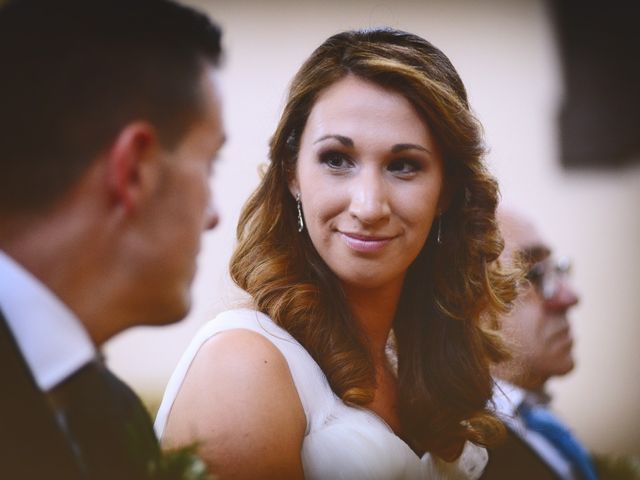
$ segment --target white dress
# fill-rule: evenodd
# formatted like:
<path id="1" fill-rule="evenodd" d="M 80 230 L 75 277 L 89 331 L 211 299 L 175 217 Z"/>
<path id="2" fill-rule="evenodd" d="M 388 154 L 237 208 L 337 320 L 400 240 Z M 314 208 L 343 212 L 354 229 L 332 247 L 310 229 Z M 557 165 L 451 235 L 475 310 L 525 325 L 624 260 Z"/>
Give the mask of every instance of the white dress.
<path id="1" fill-rule="evenodd" d="M 277 325 L 267 316 L 254 310 L 241 309 L 224 312 L 203 326 L 194 338 L 183 355 L 170 379 L 156 418 L 155 427 L 158 438 L 162 436 L 170 410 L 190 365 L 199 349 L 208 339 L 219 332 L 235 329 L 247 329 L 259 333 L 273 343 L 283 355 L 287 362 L 304 410 L 307 424 L 303 442 L 301 456 L 306 479 L 338 480 L 445 479 L 478 479 L 486 465 L 488 456 L 486 450 L 468 442 L 461 457 L 455 463 L 447 463 L 428 454 L 418 457 L 406 443 L 394 433 L 384 420 L 369 410 L 346 405 L 332 391 L 322 370 L 305 349 L 287 332 Z"/>

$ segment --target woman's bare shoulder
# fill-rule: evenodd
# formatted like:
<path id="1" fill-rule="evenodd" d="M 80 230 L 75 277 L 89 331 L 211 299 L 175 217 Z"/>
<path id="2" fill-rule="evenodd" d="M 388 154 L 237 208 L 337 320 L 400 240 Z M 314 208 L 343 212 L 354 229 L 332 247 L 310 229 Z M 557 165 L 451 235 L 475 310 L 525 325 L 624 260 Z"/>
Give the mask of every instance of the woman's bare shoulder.
<path id="1" fill-rule="evenodd" d="M 286 360 L 276 345 L 259 333 L 244 329 L 230 329 L 214 335 L 201 346 L 189 369 L 171 410 L 163 438 L 163 445 L 170 447 L 196 442 L 201 445 L 200 452 L 215 473 L 253 474 L 266 479 L 268 472 L 295 475 L 301 469 L 300 452 L 306 426 L 306 417 Z"/>

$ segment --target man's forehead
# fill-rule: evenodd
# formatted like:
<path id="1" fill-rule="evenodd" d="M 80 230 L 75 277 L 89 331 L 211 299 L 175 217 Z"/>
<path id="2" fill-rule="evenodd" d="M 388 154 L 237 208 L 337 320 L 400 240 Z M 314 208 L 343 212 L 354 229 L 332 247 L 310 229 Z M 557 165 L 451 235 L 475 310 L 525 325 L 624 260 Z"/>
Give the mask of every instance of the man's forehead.
<path id="1" fill-rule="evenodd" d="M 497 216 L 499 224 L 505 243 L 505 248 L 504 255 L 510 258 L 515 256 L 525 259 L 530 262 L 535 263 L 544 259 L 549 256 L 551 250 L 548 244 L 542 237 L 532 221 L 521 213 L 503 209 L 499 211 Z"/>

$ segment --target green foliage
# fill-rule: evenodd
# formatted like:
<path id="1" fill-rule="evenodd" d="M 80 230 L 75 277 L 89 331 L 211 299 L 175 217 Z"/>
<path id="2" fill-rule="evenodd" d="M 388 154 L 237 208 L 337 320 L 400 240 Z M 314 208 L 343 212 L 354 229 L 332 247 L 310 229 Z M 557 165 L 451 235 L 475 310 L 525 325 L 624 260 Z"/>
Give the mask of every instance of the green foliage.
<path id="1" fill-rule="evenodd" d="M 640 480 L 640 456 L 617 456 L 609 455 L 595 454 L 592 456 L 600 480 Z"/>
<path id="2" fill-rule="evenodd" d="M 151 477 L 154 480 L 215 480 L 215 477 L 210 474 L 205 464 L 198 455 L 196 444 L 178 449 L 164 451 L 159 462 L 155 467 Z"/>

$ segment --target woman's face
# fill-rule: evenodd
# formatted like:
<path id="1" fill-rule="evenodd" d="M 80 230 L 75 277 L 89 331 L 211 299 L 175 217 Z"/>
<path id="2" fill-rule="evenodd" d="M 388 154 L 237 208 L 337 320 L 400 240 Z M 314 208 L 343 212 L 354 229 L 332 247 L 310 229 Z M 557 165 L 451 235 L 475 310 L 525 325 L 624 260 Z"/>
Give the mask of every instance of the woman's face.
<path id="1" fill-rule="evenodd" d="M 305 224 L 313 244 L 324 261 L 346 286 L 358 288 L 375 288 L 401 283 L 408 268 L 425 243 L 438 209 L 443 186 L 443 161 L 431 132 L 408 100 L 400 94 L 354 76 L 347 76 L 326 89 L 319 97 L 312 109 L 302 134 L 295 178 L 291 181 L 290 189 L 293 196 L 300 192 Z"/>

